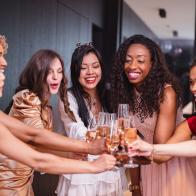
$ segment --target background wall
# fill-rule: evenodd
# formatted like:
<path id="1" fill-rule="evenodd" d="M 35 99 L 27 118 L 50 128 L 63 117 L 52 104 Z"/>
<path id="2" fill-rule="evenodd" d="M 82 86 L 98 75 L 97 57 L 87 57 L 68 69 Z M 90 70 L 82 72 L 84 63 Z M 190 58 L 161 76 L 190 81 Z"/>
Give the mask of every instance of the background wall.
<path id="1" fill-rule="evenodd" d="M 145 24 L 135 13 L 126 3 L 123 3 L 122 21 L 122 30 L 121 35 L 122 33 L 121 41 L 122 41 L 127 38 L 131 36 L 131 35 L 138 34 L 142 34 L 146 36 L 155 41 L 159 39 L 157 37 Z"/>
<path id="2" fill-rule="evenodd" d="M 62 56 L 65 62 L 65 69 L 68 71 L 71 55 L 77 43 L 79 42 L 83 43 L 91 41 L 92 37 L 92 24 L 96 24 L 99 28 L 103 26 L 103 2 L 99 0 L 83 0 L 77 1 L 59 0 L 17 0 L 13 1 L 9 0 L 2 0 L 0 8 L 0 33 L 6 35 L 9 45 L 8 53 L 6 57 L 9 65 L 6 71 L 7 78 L 3 98 L 1 98 L 0 107 L 2 110 L 6 107 L 12 95 L 17 84 L 18 78 L 21 71 L 33 53 L 39 49 L 47 48 L 55 50 Z"/>

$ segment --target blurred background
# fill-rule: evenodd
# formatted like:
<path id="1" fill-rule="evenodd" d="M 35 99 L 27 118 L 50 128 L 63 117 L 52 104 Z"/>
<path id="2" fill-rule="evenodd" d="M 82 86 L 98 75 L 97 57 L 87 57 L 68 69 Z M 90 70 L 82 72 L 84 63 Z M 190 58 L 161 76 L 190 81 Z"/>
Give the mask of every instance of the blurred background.
<path id="1" fill-rule="evenodd" d="M 7 38 L 9 44 L 8 53 L 6 57 L 9 65 L 5 72 L 7 78 L 3 97 L 0 102 L 0 109 L 5 109 L 10 101 L 13 95 L 18 82 L 19 75 L 27 62 L 34 52 L 40 49 L 47 48 L 55 50 L 64 58 L 67 77 L 69 78 L 70 70 L 69 70 L 71 55 L 78 42 L 84 43 L 91 42 L 98 48 L 102 55 L 106 66 L 106 74 L 110 73 L 114 55 L 119 45 L 127 38 L 135 34 L 142 34 L 152 39 L 159 44 L 166 57 L 169 68 L 179 79 L 183 90 L 183 105 L 189 102 L 191 98 L 189 91 L 189 87 L 187 73 L 189 66 L 196 53 L 195 30 L 195 0 L 98 0 L 4 0 L 0 0 L 0 34 L 4 34 Z M 54 116 L 56 124 L 55 130 L 64 130 L 59 120 L 57 108 L 54 107 Z M 44 183 L 50 183 L 53 190 L 56 185 L 59 177 L 55 177 L 53 181 L 46 179 Z M 52 105 L 56 106 L 56 100 L 54 97 Z M 43 190 L 39 195 L 46 195 Z M 126 196 L 131 194 L 128 190 Z"/>
<path id="2" fill-rule="evenodd" d="M 92 41 L 100 51 L 107 66 L 107 73 L 109 74 L 115 52 L 121 42 L 125 39 L 134 34 L 144 34 L 158 43 L 161 47 L 166 56 L 167 62 L 170 69 L 180 80 L 183 90 L 183 102 L 184 106 L 190 99 L 190 96 L 188 87 L 187 72 L 189 65 L 195 54 L 195 0 L 150 0 L 146 1 L 142 0 L 40 0 L 1 0 L 0 13 L 0 34 L 6 35 L 9 45 L 8 53 L 6 57 L 9 65 L 6 71 L 7 78 L 3 98 L 1 97 L 0 108 L 3 109 L 7 106 L 13 94 L 18 81 L 19 74 L 33 53 L 39 49 L 44 48 L 49 48 L 57 51 L 64 59 L 66 72 L 69 79 L 69 67 L 71 55 L 78 42 L 84 43 Z"/>

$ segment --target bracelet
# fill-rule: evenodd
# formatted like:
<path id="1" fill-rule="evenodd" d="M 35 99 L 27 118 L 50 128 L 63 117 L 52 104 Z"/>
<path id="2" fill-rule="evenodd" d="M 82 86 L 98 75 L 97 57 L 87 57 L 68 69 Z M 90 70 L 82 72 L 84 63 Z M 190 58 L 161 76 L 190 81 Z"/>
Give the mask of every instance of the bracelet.
<path id="1" fill-rule="evenodd" d="M 140 185 L 134 185 L 130 184 L 129 187 L 129 191 L 132 192 L 139 191 L 140 189 Z"/>

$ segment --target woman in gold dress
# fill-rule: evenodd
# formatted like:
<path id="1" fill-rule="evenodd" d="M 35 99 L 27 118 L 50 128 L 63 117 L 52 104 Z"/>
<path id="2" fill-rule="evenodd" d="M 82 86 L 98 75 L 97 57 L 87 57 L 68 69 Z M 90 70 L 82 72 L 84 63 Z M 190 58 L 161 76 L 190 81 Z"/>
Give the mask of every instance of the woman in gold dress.
<path id="1" fill-rule="evenodd" d="M 0 154 L 0 196 L 23 195 L 33 195 L 31 188 L 31 183 L 32 171 L 31 167 L 44 172 L 55 173 L 63 173 L 67 172 L 69 173 L 96 172 L 100 172 L 106 169 L 110 169 L 113 165 L 115 161 L 114 157 L 104 156 L 96 162 L 92 163 L 67 159 L 44 153 L 40 153 L 34 150 L 13 136 L 10 132 L 11 132 L 20 139 L 27 143 L 38 144 L 41 146 L 48 146 L 49 148 L 64 151 L 87 152 L 91 151 L 95 153 L 100 153 L 100 147 L 97 151 L 95 145 L 90 146 L 89 144 L 72 140 L 48 131 L 41 126 L 41 123 L 38 123 L 38 129 L 32 128 L 9 116 L 0 111 L 0 152 L 4 154 Z M 42 112 L 40 107 L 35 104 L 39 102 L 34 100 L 36 100 L 35 95 L 29 97 L 29 102 L 25 102 L 20 113 L 18 109 L 13 107 L 20 103 L 13 104 L 11 112 L 16 118 L 21 113 L 21 120 L 28 124 L 32 124 L 27 122 L 36 122 L 34 117 L 32 121 L 24 113 L 32 115 L 34 110 L 30 110 L 30 106 L 33 108 L 35 107 L 38 114 L 38 109 Z M 3 73 L 7 63 L 4 57 L 7 47 L 6 41 L 4 36 L 0 36 L 0 95 L 1 97 L 4 84 L 5 77 Z M 6 155 L 21 162 L 21 163 L 14 161 L 5 156 Z M 24 108 L 30 103 L 29 107 Z M 25 165 L 20 164 L 22 163 L 27 164 Z M 21 103 L 23 103 L 20 98 Z M 25 120 L 25 118 L 29 119 Z"/>

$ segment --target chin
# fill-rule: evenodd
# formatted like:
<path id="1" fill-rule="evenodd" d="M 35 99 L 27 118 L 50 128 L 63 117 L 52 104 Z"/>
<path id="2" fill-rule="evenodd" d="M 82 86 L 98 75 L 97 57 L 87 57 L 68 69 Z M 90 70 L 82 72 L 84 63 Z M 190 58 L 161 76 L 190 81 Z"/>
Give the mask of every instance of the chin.
<path id="1" fill-rule="evenodd" d="M 58 92 L 58 90 L 50 90 L 50 94 L 53 95 L 57 94 Z"/>

